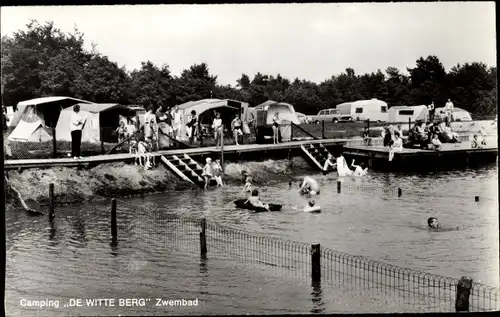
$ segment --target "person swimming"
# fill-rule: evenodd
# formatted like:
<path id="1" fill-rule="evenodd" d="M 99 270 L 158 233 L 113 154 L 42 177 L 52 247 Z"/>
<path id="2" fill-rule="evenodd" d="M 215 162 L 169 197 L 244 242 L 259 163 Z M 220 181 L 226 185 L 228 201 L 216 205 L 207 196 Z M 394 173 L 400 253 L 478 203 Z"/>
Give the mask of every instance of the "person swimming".
<path id="1" fill-rule="evenodd" d="M 363 162 L 360 163 L 360 165 L 356 165 L 354 164 L 355 160 L 353 159 L 351 166 L 355 168 L 355 169 L 352 175 L 355 176 L 359 177 L 363 176 L 367 174 L 368 168 L 364 168 L 364 166 L 365 166 Z"/>
<path id="2" fill-rule="evenodd" d="M 314 213 L 315 212 L 321 212 L 321 210 L 320 206 L 316 205 L 316 202 L 314 200 L 310 200 L 306 206 L 304 207 L 303 211 L 306 212 Z"/>
<path id="3" fill-rule="evenodd" d="M 302 185 L 300 186 L 299 193 L 303 195 L 306 194 L 315 195 L 319 195 L 320 192 L 319 185 L 316 180 L 308 176 L 305 176 Z"/>
<path id="4" fill-rule="evenodd" d="M 434 229 L 436 229 L 440 226 L 439 225 L 437 218 L 433 217 L 431 217 L 427 219 L 427 221 L 429 228 Z"/>
<path id="5" fill-rule="evenodd" d="M 250 203 L 253 206 L 259 208 L 264 208 L 269 211 L 270 211 L 269 206 L 270 205 L 262 203 L 258 195 L 258 191 L 257 189 L 253 189 L 251 193 L 251 196 L 245 201 L 245 205 L 246 203 Z"/>

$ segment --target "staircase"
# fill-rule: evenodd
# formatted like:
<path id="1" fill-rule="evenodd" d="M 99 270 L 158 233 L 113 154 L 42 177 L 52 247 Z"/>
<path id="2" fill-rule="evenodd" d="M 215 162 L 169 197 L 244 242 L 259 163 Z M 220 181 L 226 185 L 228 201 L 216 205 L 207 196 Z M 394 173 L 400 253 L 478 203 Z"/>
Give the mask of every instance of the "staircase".
<path id="1" fill-rule="evenodd" d="M 161 156 L 161 161 L 173 172 L 180 178 L 192 184 L 196 185 L 200 187 L 204 187 L 205 182 L 202 176 L 203 167 L 189 156 L 190 155 L 184 154 L 177 155 Z"/>
<path id="2" fill-rule="evenodd" d="M 301 145 L 301 148 L 306 158 L 313 167 L 317 167 L 319 170 L 323 170 L 324 165 L 330 153 L 321 143 L 316 144 L 311 144 Z M 332 169 L 329 165 L 328 170 Z"/>

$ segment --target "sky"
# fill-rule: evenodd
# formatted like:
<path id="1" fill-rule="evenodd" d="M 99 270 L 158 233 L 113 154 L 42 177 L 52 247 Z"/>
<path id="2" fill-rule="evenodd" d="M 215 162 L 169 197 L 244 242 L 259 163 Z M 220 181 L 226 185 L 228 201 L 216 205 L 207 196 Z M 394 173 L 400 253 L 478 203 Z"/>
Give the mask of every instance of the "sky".
<path id="1" fill-rule="evenodd" d="M 292 80 L 297 77 L 318 83 L 351 67 L 358 74 L 369 73 L 392 66 L 406 73 L 406 67 L 413 68 L 418 58 L 436 54 L 447 71 L 458 63 L 483 62 L 490 66 L 496 66 L 495 2 L 432 2 L 426 3 L 276 4 L 177 5 L 69 6 L 1 7 L 1 33 L 3 37 L 24 28 L 31 18 L 40 22 L 53 21 L 56 27 L 65 32 L 71 32 L 75 25 L 85 35 L 87 49 L 95 42 L 98 51 L 129 70 L 139 68 L 142 62 L 149 60 L 157 65 L 168 64 L 173 75 L 178 75 L 185 69 L 196 63 L 206 62 L 212 75 L 217 75 L 219 84 L 235 86 L 238 78 L 245 72 L 251 78 L 258 72 L 271 75 L 279 74 Z"/>

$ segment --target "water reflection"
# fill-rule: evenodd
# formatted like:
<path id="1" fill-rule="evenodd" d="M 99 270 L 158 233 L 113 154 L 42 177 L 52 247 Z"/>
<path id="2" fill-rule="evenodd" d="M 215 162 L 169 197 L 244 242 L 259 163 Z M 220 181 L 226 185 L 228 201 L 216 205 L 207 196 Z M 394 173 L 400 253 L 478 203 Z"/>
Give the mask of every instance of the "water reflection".
<path id="1" fill-rule="evenodd" d="M 321 282 L 312 282 L 311 287 L 312 285 L 311 299 L 313 306 L 312 310 L 311 308 L 311 313 L 323 313 L 325 310 L 323 299 L 322 296 L 323 296 L 323 292 L 321 286 Z"/>

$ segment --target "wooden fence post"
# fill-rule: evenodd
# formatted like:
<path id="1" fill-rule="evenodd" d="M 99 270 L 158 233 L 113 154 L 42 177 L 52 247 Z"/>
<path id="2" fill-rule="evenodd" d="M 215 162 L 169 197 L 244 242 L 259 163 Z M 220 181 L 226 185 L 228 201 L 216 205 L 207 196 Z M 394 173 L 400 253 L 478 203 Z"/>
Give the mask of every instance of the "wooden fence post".
<path id="1" fill-rule="evenodd" d="M 479 196 L 475 196 L 475 202 L 479 202 Z"/>
<path id="2" fill-rule="evenodd" d="M 112 239 L 112 243 L 115 244 L 117 243 L 117 215 L 116 211 L 117 203 L 115 198 L 114 197 L 111 201 L 111 229 Z"/>
<path id="3" fill-rule="evenodd" d="M 54 218 L 55 214 L 55 208 L 54 189 L 54 185 L 55 184 L 51 183 L 49 185 L 49 219 L 51 220 Z"/>
<path id="4" fill-rule="evenodd" d="M 472 285 L 472 279 L 464 276 L 458 281 L 456 288 L 456 300 L 455 304 L 456 312 L 459 312 L 464 311 L 469 312 L 469 302 Z"/>
<path id="5" fill-rule="evenodd" d="M 220 140 L 221 138 L 221 164 L 222 172 L 223 174 L 225 170 L 224 165 L 224 130 L 222 127 L 221 135 Z"/>
<path id="6" fill-rule="evenodd" d="M 205 256 L 207 252 L 206 237 L 206 218 L 202 218 L 201 220 L 200 227 L 201 225 L 200 236 L 200 251 L 202 256 Z"/>
<path id="7" fill-rule="evenodd" d="M 410 132 L 411 128 L 411 118 L 409 118 L 408 121 L 408 127 L 409 127 L 408 129 Z"/>
<path id="8" fill-rule="evenodd" d="M 320 282 L 321 280 L 321 257 L 320 244 L 312 244 L 311 249 L 311 274 L 312 282 Z"/>
<path id="9" fill-rule="evenodd" d="M 341 194 L 339 193 L 341 193 L 341 182 L 339 181 L 337 181 L 337 193 Z"/>
<path id="10" fill-rule="evenodd" d="M 398 188 L 398 197 L 401 197 L 402 193 L 402 189 L 400 188 Z"/>
<path id="11" fill-rule="evenodd" d="M 56 158 L 57 156 L 57 151 L 56 134 L 56 129 L 54 128 L 52 129 L 53 135 L 52 141 L 53 149 L 53 155 L 52 153 L 53 158 Z"/>
<path id="12" fill-rule="evenodd" d="M 325 139 L 325 127 L 324 120 L 322 120 L 322 139 Z"/>

